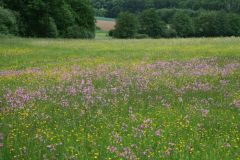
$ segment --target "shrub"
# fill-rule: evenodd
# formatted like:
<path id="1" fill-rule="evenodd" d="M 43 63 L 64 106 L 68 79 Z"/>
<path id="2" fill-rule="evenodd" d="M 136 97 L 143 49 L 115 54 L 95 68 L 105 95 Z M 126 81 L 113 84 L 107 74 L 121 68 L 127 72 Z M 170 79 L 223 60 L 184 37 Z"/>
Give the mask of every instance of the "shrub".
<path id="1" fill-rule="evenodd" d="M 120 13 L 117 19 L 117 20 L 114 32 L 113 31 L 113 36 L 117 38 L 134 38 L 137 33 L 138 29 L 138 20 L 135 15 L 127 12 L 122 12 L 124 13 Z"/>
<path id="2" fill-rule="evenodd" d="M 108 34 L 110 37 L 113 37 L 114 31 L 113 29 L 109 31 Z"/>
<path id="3" fill-rule="evenodd" d="M 5 9 L 1 7 L 0 8 L 0 33 L 3 34 L 17 34 L 18 30 L 17 20 L 15 14 L 11 11 L 7 9 Z"/>
<path id="4" fill-rule="evenodd" d="M 135 38 L 137 39 L 141 39 L 148 38 L 150 37 L 146 34 L 142 34 L 138 33 L 139 34 L 136 34 Z"/>
<path id="5" fill-rule="evenodd" d="M 140 18 L 140 33 L 145 34 L 146 34 L 150 37 L 154 38 L 163 37 L 165 33 L 166 25 L 160 18 L 154 9 L 147 9 L 149 10 L 144 10 L 140 15 L 139 20 Z"/>
<path id="6" fill-rule="evenodd" d="M 97 26 L 96 25 L 96 30 L 101 30 L 101 28 Z"/>
<path id="7" fill-rule="evenodd" d="M 91 31 L 88 30 L 84 28 L 80 28 L 82 27 L 76 25 L 68 27 L 64 35 L 65 38 L 85 38 L 90 39 L 95 37 L 95 34 Z"/>

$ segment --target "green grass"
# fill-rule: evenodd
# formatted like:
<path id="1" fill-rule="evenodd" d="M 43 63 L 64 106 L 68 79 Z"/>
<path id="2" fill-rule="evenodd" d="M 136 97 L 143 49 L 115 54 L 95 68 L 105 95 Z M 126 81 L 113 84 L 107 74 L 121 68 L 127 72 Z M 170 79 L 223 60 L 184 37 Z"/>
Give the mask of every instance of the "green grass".
<path id="1" fill-rule="evenodd" d="M 239 126 L 240 118 L 240 38 L 211 38 L 167 39 L 120 40 L 105 38 L 102 32 L 97 34 L 97 39 L 91 40 L 41 39 L 7 38 L 0 38 L 0 145 L 0 159 L 7 160 L 15 159 L 19 160 L 66 159 L 162 159 L 186 160 L 190 159 L 217 160 L 221 159 L 231 160 L 240 158 L 240 130 Z"/>
<path id="2" fill-rule="evenodd" d="M 96 30 L 96 34 L 95 39 L 99 40 L 99 39 L 103 40 L 104 39 L 110 39 L 112 38 L 108 36 L 108 31 L 98 30 Z"/>

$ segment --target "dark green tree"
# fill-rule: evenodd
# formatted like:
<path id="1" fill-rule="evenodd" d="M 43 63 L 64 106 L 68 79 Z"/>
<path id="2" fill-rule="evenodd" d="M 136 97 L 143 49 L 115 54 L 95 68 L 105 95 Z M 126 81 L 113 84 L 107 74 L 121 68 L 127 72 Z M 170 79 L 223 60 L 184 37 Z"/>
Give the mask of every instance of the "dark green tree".
<path id="1" fill-rule="evenodd" d="M 37 36 L 40 37 L 49 37 L 56 38 L 58 35 L 58 31 L 55 21 L 52 17 L 48 16 L 46 16 L 42 18 L 41 19 L 39 22 L 39 31 Z"/>
<path id="2" fill-rule="evenodd" d="M 70 4 L 65 2 L 65 0 L 49 0 L 48 2 L 51 7 L 50 12 L 50 14 L 53 18 L 54 19 L 58 29 L 61 35 L 62 34 L 63 34 L 66 29 L 70 26 L 74 25 L 75 23 L 75 19 L 74 12 Z"/>
<path id="3" fill-rule="evenodd" d="M 123 12 L 123 5 L 125 1 L 126 0 L 107 0 L 106 6 L 107 12 L 106 11 L 106 16 L 111 18 L 115 18 L 120 14 L 118 13 Z"/>
<path id="4" fill-rule="evenodd" d="M 19 28 L 19 32 L 21 36 L 44 37 L 58 37 L 56 36 L 66 37 L 66 31 L 78 28 L 76 32 L 79 32 L 79 28 L 81 29 L 81 33 L 90 33 L 88 34 L 81 34 L 82 36 L 80 38 L 89 38 L 90 34 L 92 39 L 95 35 L 95 24 L 94 13 L 93 9 L 89 0 L 2 0 L 6 7 L 18 13 Z M 82 35 L 87 35 L 89 36 L 85 37 Z M 72 27 L 77 26 L 79 27 Z"/>
<path id="5" fill-rule="evenodd" d="M 135 12 L 140 12 L 146 9 L 152 8 L 159 9 L 188 9 L 198 11 L 196 10 L 204 9 L 210 11 L 219 11 L 223 10 L 227 12 L 229 12 L 240 13 L 240 1 L 238 0 L 91 0 L 94 7 L 94 8 L 101 9 L 105 9 L 107 14 L 105 15 L 111 17 L 116 17 L 120 12 L 127 11 L 137 13 Z"/>
<path id="6" fill-rule="evenodd" d="M 134 38 L 137 33 L 138 29 L 138 20 L 135 15 L 128 12 L 124 12 L 122 13 L 118 16 L 114 32 L 113 31 L 113 36 L 117 38 Z"/>
<path id="7" fill-rule="evenodd" d="M 197 36 L 206 36 L 204 37 L 213 36 L 217 36 L 217 27 L 216 22 L 217 24 L 216 17 L 217 17 L 215 12 L 202 12 L 197 18 L 196 16 L 195 23 L 195 31 Z"/>
<path id="8" fill-rule="evenodd" d="M 157 8 L 177 8 L 178 6 L 178 1 L 180 0 L 154 0 L 154 6 Z"/>
<path id="9" fill-rule="evenodd" d="M 128 11 L 132 13 L 138 13 L 145 9 L 146 5 L 145 2 L 146 4 L 146 0 L 125 0 L 125 3 L 123 3 L 123 9 L 126 11 Z"/>
<path id="10" fill-rule="evenodd" d="M 0 0 L 0 6 L 4 6 L 3 0 Z"/>
<path id="11" fill-rule="evenodd" d="M 189 9 L 183 9 L 169 8 L 165 8 L 163 9 L 158 9 L 157 12 L 161 19 L 167 23 L 171 23 L 171 21 L 174 15 L 179 12 L 182 12 L 186 14 L 192 18 L 193 17 L 197 16 L 197 12 L 193 10 Z"/>
<path id="12" fill-rule="evenodd" d="M 166 25 L 160 18 L 156 12 L 156 10 L 152 9 L 147 9 L 149 10 L 144 10 L 140 15 L 139 19 L 140 23 L 140 33 L 145 34 L 146 34 L 150 37 L 154 38 L 163 37 L 165 34 L 166 29 Z"/>
<path id="13" fill-rule="evenodd" d="M 227 32 L 229 25 L 228 27 L 227 13 L 223 10 L 224 11 L 220 11 L 216 12 L 216 25 L 215 23 L 216 27 L 217 32 L 216 30 L 216 36 L 227 36 Z"/>
<path id="14" fill-rule="evenodd" d="M 226 18 L 227 22 L 226 33 L 227 36 L 240 36 L 240 16 L 237 14 L 231 13 L 227 15 Z"/>
<path id="15" fill-rule="evenodd" d="M 71 6 L 74 12 L 73 13 L 75 17 L 75 19 L 76 25 L 77 25 L 81 28 L 94 33 L 95 31 L 95 24 L 94 13 L 93 9 L 89 0 L 71 0 L 70 3 Z"/>
<path id="16" fill-rule="evenodd" d="M 185 13 L 180 11 L 181 12 L 176 12 L 172 18 L 171 21 L 171 27 L 175 30 L 178 37 L 186 37 L 193 36 L 194 30 L 193 22 L 191 18 L 188 14 Z"/>
<path id="17" fill-rule="evenodd" d="M 0 34 L 17 34 L 18 31 L 18 27 L 16 18 L 15 14 L 11 11 L 7 9 L 5 9 L 1 7 L 0 8 Z"/>

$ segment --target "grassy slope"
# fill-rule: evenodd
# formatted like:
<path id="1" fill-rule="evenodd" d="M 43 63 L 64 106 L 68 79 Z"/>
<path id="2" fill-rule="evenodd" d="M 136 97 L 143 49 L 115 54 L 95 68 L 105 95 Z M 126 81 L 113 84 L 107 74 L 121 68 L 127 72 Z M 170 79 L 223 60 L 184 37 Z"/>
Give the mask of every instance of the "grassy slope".
<path id="1" fill-rule="evenodd" d="M 240 133 L 239 129 L 240 113 L 233 105 L 234 100 L 240 100 L 240 73 L 239 68 L 224 76 L 220 74 L 194 76 L 184 67 L 177 72 L 178 68 L 171 68 L 175 65 L 184 65 L 175 63 L 165 68 L 160 68 L 155 62 L 168 62 L 173 60 L 179 63 L 190 62 L 190 68 L 196 64 L 192 59 L 213 58 L 211 64 L 219 69 L 227 64 L 240 63 L 240 38 L 234 38 L 164 39 L 124 40 L 107 39 L 87 40 L 66 40 L 6 38 L 0 40 L 0 71 L 18 70 L 21 74 L 9 73 L 0 76 L 0 104 L 2 109 L 0 113 L 0 132 L 4 133 L 3 148 L 0 148 L 0 159 L 65 159 L 118 159 L 124 156 L 141 159 L 207 159 L 211 160 L 226 159 L 237 159 L 240 155 Z M 24 88 L 24 92 L 31 92 L 42 89 L 46 90 L 47 100 L 35 99 L 24 104 L 24 108 L 11 110 L 4 96 L 9 88 L 12 92 L 12 97 L 16 99 L 15 90 L 20 87 Z M 93 105 L 89 103 L 79 95 L 70 96 L 64 90 L 70 87 L 78 87 L 82 79 L 92 80 L 92 84 L 88 88 L 93 85 L 98 95 L 93 97 Z M 174 89 L 189 85 L 197 81 L 214 86 L 206 92 L 200 88 L 179 92 Z M 25 71 L 36 67 L 40 73 L 34 71 L 30 73 Z M 112 146 L 118 149 L 112 152 L 107 148 Z M 220 85 L 221 80 L 227 81 L 227 85 Z M 143 67 L 143 72 L 137 69 L 139 65 Z M 141 124 L 145 125 L 142 130 L 138 130 Z M 101 101 L 95 100 L 98 96 L 102 97 Z M 161 132 L 160 136 L 155 132 L 159 130 Z M 154 76 L 156 71 L 161 76 Z M 206 65 L 204 60 L 200 65 Z M 216 68 L 210 66 L 209 70 Z M 177 76 L 182 71 L 183 75 Z M 113 93 L 116 87 L 117 93 Z M 209 71 L 204 69 L 204 73 Z"/>

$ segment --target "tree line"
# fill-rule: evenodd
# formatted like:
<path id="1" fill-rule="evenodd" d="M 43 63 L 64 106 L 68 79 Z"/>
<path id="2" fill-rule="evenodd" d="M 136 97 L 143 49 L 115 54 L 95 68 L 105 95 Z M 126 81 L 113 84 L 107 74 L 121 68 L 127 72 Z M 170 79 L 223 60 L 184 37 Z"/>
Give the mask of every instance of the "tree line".
<path id="1" fill-rule="evenodd" d="M 113 18 L 116 18 L 119 13 L 129 11 L 127 12 L 135 13 L 139 13 L 146 9 L 153 8 L 157 9 L 168 8 L 186 9 L 197 10 L 203 9 L 206 10 L 212 10 L 216 11 L 223 10 L 227 12 L 232 12 L 240 14 L 240 0 L 91 0 L 97 16 L 101 16 Z"/>
<path id="2" fill-rule="evenodd" d="M 94 11 L 91 4 L 90 0 L 0 0 L 0 34 L 11 34 L 19 36 L 36 37 L 53 37 L 76 38 L 95 38 L 95 26 Z"/>
<path id="3" fill-rule="evenodd" d="M 240 0 L 153 0 L 0 0 L 0 34 L 11 34 L 19 36 L 32 37 L 51 37 L 74 38 L 95 38 L 95 21 L 94 16 L 117 17 L 117 21 L 116 30 L 110 31 L 109 35 L 119 38 L 136 38 L 151 37 L 155 38 L 162 37 L 174 37 L 229 36 L 240 36 Z"/>
<path id="4" fill-rule="evenodd" d="M 173 37 L 206 37 L 229 36 L 240 36 L 240 18 L 239 14 L 231 12 L 221 11 L 209 11 L 203 10 L 195 11 L 187 9 L 146 9 L 139 13 L 135 14 L 128 12 L 124 12 L 120 13 L 117 19 L 117 23 L 115 29 L 109 32 L 109 35 L 118 38 L 144 38 L 148 37 L 157 38 L 164 37 L 168 38 Z"/>
<path id="5" fill-rule="evenodd" d="M 240 36 L 240 0 L 92 0 L 92 3 L 95 10 L 95 14 L 99 16 L 104 16 L 113 18 L 117 17 L 117 24 L 115 30 L 110 31 L 109 35 L 119 38 L 139 38 L 150 37 L 154 38 L 165 37 L 201 37 L 230 36 Z"/>

